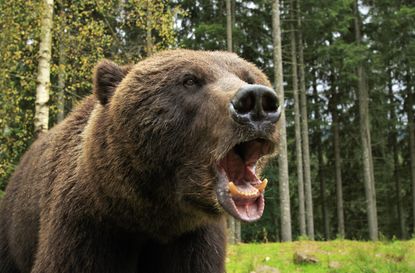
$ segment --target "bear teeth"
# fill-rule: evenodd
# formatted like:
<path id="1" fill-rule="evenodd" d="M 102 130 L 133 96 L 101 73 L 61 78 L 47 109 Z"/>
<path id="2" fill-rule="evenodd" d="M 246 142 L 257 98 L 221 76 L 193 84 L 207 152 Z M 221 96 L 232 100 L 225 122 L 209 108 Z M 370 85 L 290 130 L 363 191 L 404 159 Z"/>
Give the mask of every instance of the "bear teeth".
<path id="1" fill-rule="evenodd" d="M 232 181 L 228 183 L 229 190 L 232 196 L 237 197 L 255 197 L 260 193 L 262 193 L 265 189 L 269 180 L 265 179 L 259 184 L 254 186 L 257 189 L 255 189 L 248 191 L 242 191 L 238 189 L 238 188 Z"/>
<path id="2" fill-rule="evenodd" d="M 255 186 L 258 190 L 259 192 L 263 192 L 265 189 L 267 185 L 268 181 L 266 178 L 258 185 L 255 185 Z"/>

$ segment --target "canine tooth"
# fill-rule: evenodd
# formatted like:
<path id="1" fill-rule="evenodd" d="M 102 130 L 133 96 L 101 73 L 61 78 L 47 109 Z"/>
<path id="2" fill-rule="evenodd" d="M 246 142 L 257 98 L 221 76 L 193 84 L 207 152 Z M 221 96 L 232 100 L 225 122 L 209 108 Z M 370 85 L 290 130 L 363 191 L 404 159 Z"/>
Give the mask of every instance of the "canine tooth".
<path id="1" fill-rule="evenodd" d="M 259 190 L 252 190 L 244 191 L 240 191 L 236 185 L 232 182 L 232 181 L 228 183 L 228 187 L 231 194 L 231 195 L 235 196 L 246 197 L 252 197 L 257 195 Z"/>
<path id="2" fill-rule="evenodd" d="M 239 192 L 236 186 L 233 182 L 229 182 L 228 186 L 230 191 L 232 195 L 237 194 L 239 194 Z"/>
<path id="3" fill-rule="evenodd" d="M 268 181 L 266 178 L 261 182 L 262 183 L 256 186 L 256 188 L 259 190 L 257 191 L 263 192 L 267 185 Z"/>

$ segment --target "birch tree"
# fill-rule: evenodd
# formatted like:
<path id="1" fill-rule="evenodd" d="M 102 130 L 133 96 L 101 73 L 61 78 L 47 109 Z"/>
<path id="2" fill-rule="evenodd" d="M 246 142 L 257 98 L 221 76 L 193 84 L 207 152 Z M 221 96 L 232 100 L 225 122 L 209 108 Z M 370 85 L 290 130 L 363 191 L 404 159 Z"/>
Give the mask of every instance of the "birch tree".
<path id="1" fill-rule="evenodd" d="M 41 31 L 38 61 L 38 69 L 36 93 L 35 104 L 34 127 L 35 133 L 37 134 L 48 131 L 49 113 L 49 107 L 48 105 L 50 89 L 50 62 L 51 58 L 52 42 L 53 11 L 53 0 L 44 0 L 41 5 L 42 9 L 41 12 L 42 16 L 41 21 Z"/>

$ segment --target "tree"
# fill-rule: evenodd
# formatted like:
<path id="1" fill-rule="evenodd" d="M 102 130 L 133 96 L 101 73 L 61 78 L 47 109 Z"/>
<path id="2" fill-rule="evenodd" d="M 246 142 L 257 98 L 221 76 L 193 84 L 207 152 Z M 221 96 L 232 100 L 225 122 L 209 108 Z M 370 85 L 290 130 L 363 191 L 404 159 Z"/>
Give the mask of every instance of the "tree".
<path id="1" fill-rule="evenodd" d="M 291 19 L 290 28 L 291 54 L 292 79 L 292 83 L 294 106 L 294 114 L 295 136 L 296 157 L 298 189 L 299 215 L 299 221 L 300 235 L 302 236 L 306 235 L 306 221 L 305 214 L 304 191 L 303 158 L 302 154 L 301 127 L 301 117 L 299 105 L 298 84 L 298 77 L 297 54 L 297 50 L 295 30 L 294 24 L 296 19 L 294 13 L 295 11 L 294 0 L 290 0 L 290 21 Z"/>
<path id="2" fill-rule="evenodd" d="M 61 15 L 53 17 L 52 56 L 50 62 L 50 97 L 48 103 L 44 106 L 48 107 L 48 124 L 52 125 L 62 118 L 61 111 L 63 106 L 67 112 L 79 100 L 91 93 L 92 87 L 91 74 L 96 63 L 103 58 L 109 58 L 121 64 L 136 62 L 145 55 L 145 11 L 144 0 L 123 0 L 124 20 L 119 20 L 119 1 L 87 0 L 78 1 L 54 0 L 54 13 Z M 33 140 L 34 124 L 36 77 L 38 70 L 36 63 L 38 57 L 41 25 L 41 14 L 32 11 L 43 10 L 43 1 L 7 0 L 0 2 L 0 83 L 2 90 L 0 94 L 0 163 L 0 186 L 2 190 L 21 155 Z M 171 8 L 163 1 L 152 1 L 156 11 L 152 13 L 153 27 L 152 32 L 155 50 L 170 47 L 176 43 L 173 20 L 175 15 L 181 12 L 179 7 Z M 64 104 L 61 104 L 63 90 Z M 60 46 L 64 45 L 63 51 Z"/>
<path id="3" fill-rule="evenodd" d="M 57 107 L 57 122 L 61 122 L 64 118 L 65 114 L 65 81 L 66 76 L 65 72 L 66 54 L 66 30 L 67 32 L 66 25 L 65 12 L 63 8 L 60 11 L 59 17 L 61 17 L 63 29 L 59 33 L 59 44 L 58 51 L 59 49 L 58 66 L 58 78 L 57 103 L 56 101 Z"/>
<path id="4" fill-rule="evenodd" d="M 390 104 L 390 113 L 389 113 L 392 124 L 390 131 L 389 143 L 392 148 L 393 158 L 393 175 L 394 179 L 395 189 L 396 196 L 394 196 L 396 203 L 398 215 L 398 219 L 400 232 L 400 238 L 407 239 L 406 224 L 404 213 L 404 208 L 402 200 L 402 188 L 400 174 L 399 154 L 399 150 L 397 141 L 398 135 L 396 131 L 396 123 L 398 122 L 396 114 L 395 99 L 393 92 L 392 75 L 391 71 L 389 71 L 388 92 Z"/>
<path id="5" fill-rule="evenodd" d="M 19 159 L 21 154 L 24 152 L 33 138 L 34 124 L 33 120 L 34 108 L 34 101 L 36 86 L 36 81 L 37 63 L 39 41 L 40 17 L 34 10 L 40 10 L 39 3 L 37 2 L 22 0 L 9 0 L 0 2 L 0 84 L 1 88 L 0 97 L 0 186 L 2 190 Z"/>
<path id="6" fill-rule="evenodd" d="M 231 52 L 233 51 L 232 40 L 232 17 L 231 4 L 231 0 L 226 0 L 226 15 L 227 21 L 226 19 L 227 25 L 226 29 L 227 37 L 227 50 Z"/>
<path id="7" fill-rule="evenodd" d="M 411 81 L 411 77 L 410 68 L 407 69 L 406 76 L 406 86 L 407 86 L 406 90 L 407 94 L 406 105 L 406 110 L 408 118 L 408 129 L 409 141 L 410 163 L 410 169 L 412 189 L 412 199 L 413 221 L 413 231 L 415 234 L 415 126 L 413 106 L 414 104 L 413 92 L 412 90 L 413 86 Z"/>
<path id="8" fill-rule="evenodd" d="M 153 50 L 153 46 L 152 27 L 152 6 L 152 1 L 147 0 L 146 3 L 147 8 L 146 13 L 146 50 L 147 56 L 150 56 L 152 54 Z"/>
<path id="9" fill-rule="evenodd" d="M 290 198 L 289 192 L 288 169 L 287 142 L 284 102 L 283 71 L 282 66 L 282 57 L 281 36 L 280 21 L 279 0 L 274 0 L 272 7 L 272 23 L 273 43 L 274 65 L 274 79 L 275 87 L 279 101 L 281 111 L 280 124 L 281 128 L 280 135 L 280 142 L 278 162 L 279 162 L 279 189 L 281 224 L 281 237 L 282 241 L 292 241 L 291 221 Z"/>
<path id="10" fill-rule="evenodd" d="M 343 196 L 342 173 L 342 166 L 341 168 L 342 161 L 340 147 L 340 131 L 339 127 L 340 127 L 337 107 L 338 103 L 338 96 L 337 87 L 335 81 L 334 69 L 331 76 L 331 98 L 329 108 L 332 118 L 332 123 L 333 143 L 334 151 L 335 173 L 336 195 L 337 221 L 337 234 L 342 238 L 346 237 L 345 236 L 344 207 L 343 202 Z"/>
<path id="11" fill-rule="evenodd" d="M 307 234 L 310 239 L 314 241 L 314 225 L 313 204 L 312 193 L 311 176 L 310 163 L 309 140 L 307 104 L 305 74 L 304 63 L 303 48 L 302 27 L 301 16 L 297 16 L 298 34 L 298 45 L 299 67 L 300 91 L 301 126 L 302 136 L 302 144 L 304 173 L 305 195 L 306 210 L 307 230 Z M 297 11 L 301 15 L 300 1 L 297 0 Z"/>
<path id="12" fill-rule="evenodd" d="M 239 243 L 241 236 L 241 227 L 240 222 L 232 217 L 233 216 L 228 215 L 227 217 L 228 235 L 228 241 L 231 243 Z M 231 52 L 232 52 L 232 21 L 231 2 L 230 0 L 226 0 L 226 28 L 227 46 L 227 50 Z"/>
<path id="13" fill-rule="evenodd" d="M 373 170 L 373 164 L 371 146 L 370 126 L 368 89 L 366 75 L 362 62 L 360 62 L 357 67 L 358 89 L 359 104 L 360 126 L 360 133 L 363 157 L 364 177 L 365 192 L 366 196 L 368 220 L 369 232 L 370 239 L 374 241 L 378 241 L 378 225 L 376 203 L 376 197 L 375 184 Z M 355 36 L 357 45 L 361 45 L 362 39 L 360 29 L 361 20 L 360 18 L 358 6 L 358 1 L 356 0 L 354 4 L 355 18 Z"/>
<path id="14" fill-rule="evenodd" d="M 320 182 L 320 191 L 321 211 L 323 220 L 324 234 L 324 239 L 329 241 L 330 237 L 330 230 L 329 215 L 326 194 L 327 189 L 326 184 L 325 176 L 323 152 L 322 141 L 322 135 L 321 124 L 322 116 L 320 112 L 321 105 L 322 105 L 317 88 L 317 76 L 314 70 L 313 73 L 313 85 L 314 107 L 314 114 L 316 122 L 315 137 L 314 142 L 317 149 L 318 169 L 318 178 Z"/>
<path id="15" fill-rule="evenodd" d="M 39 52 L 38 70 L 36 94 L 34 124 L 36 134 L 48 131 L 49 113 L 49 106 L 48 106 L 50 87 L 50 62 L 51 58 L 52 42 L 53 11 L 53 7 L 54 3 L 53 0 L 44 0 L 42 8 L 41 32 Z"/>

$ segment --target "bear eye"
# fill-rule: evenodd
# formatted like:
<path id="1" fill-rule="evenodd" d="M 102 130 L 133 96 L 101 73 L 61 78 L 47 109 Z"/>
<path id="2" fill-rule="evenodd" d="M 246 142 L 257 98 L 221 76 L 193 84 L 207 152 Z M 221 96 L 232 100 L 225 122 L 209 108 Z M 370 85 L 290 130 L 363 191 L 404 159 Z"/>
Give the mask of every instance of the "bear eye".
<path id="1" fill-rule="evenodd" d="M 186 75 L 183 81 L 183 85 L 188 88 L 196 86 L 198 84 L 198 80 L 195 76 L 191 75 L 187 75 L 187 77 Z"/>
<path id="2" fill-rule="evenodd" d="M 184 85 L 188 87 L 194 86 L 196 84 L 194 80 L 192 79 L 187 79 L 184 81 Z"/>

